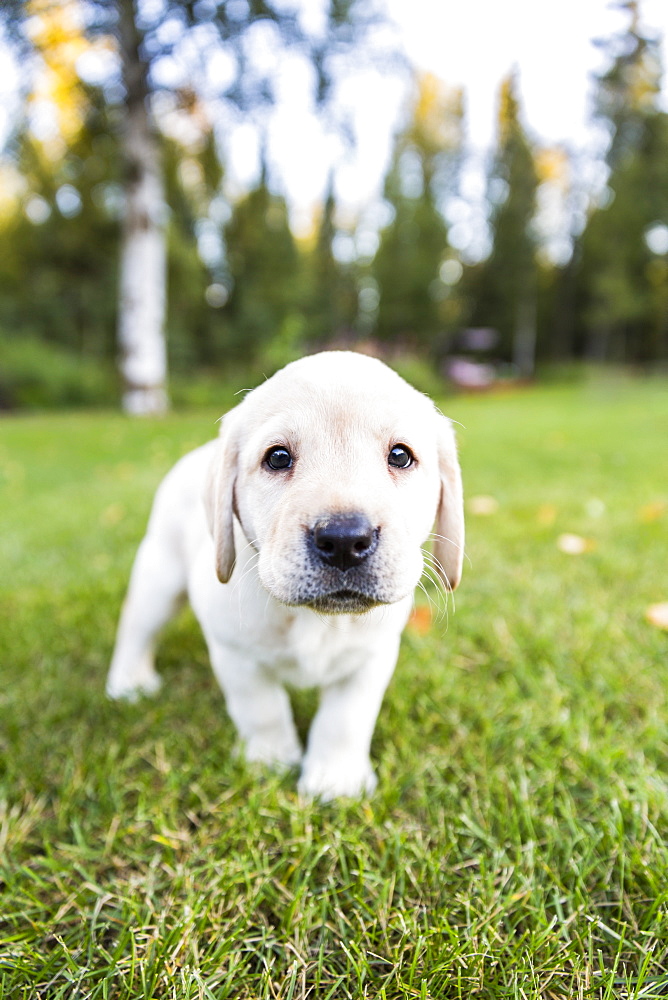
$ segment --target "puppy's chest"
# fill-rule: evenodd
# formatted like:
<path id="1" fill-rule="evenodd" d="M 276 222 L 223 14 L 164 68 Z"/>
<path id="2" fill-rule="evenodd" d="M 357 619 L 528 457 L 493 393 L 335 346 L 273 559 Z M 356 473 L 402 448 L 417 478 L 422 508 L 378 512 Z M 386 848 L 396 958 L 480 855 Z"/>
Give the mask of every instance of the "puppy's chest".
<path id="1" fill-rule="evenodd" d="M 366 651 L 346 619 L 325 621 L 310 613 L 286 611 L 282 621 L 272 623 L 262 636 L 262 640 L 257 647 L 258 658 L 262 665 L 282 682 L 300 688 L 319 686 L 335 682 L 359 669 L 366 659 Z"/>

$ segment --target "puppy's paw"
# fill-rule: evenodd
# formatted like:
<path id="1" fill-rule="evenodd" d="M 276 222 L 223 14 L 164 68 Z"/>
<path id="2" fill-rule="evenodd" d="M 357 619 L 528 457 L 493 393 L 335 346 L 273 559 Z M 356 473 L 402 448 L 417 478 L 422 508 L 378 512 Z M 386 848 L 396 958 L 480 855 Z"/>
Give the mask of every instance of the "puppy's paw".
<path id="1" fill-rule="evenodd" d="M 278 770 L 285 770 L 297 765 L 301 762 L 303 750 L 296 737 L 286 734 L 272 738 L 265 735 L 254 736 L 245 741 L 240 747 L 240 751 L 249 763 L 259 763 Z"/>
<path id="2" fill-rule="evenodd" d="M 340 759 L 332 760 L 311 760 L 307 757 L 304 762 L 301 776 L 298 783 L 298 793 L 306 798 L 317 798 L 325 802 L 340 798 L 356 798 L 372 795 L 377 785 L 377 779 L 368 758 L 345 761 Z"/>
<path id="3" fill-rule="evenodd" d="M 130 681 L 125 678 L 114 677 L 111 673 L 106 682 L 106 694 L 110 699 L 135 703 L 145 697 L 155 696 L 162 686 L 162 679 L 154 670 L 152 672 L 142 674 L 141 678 Z"/>

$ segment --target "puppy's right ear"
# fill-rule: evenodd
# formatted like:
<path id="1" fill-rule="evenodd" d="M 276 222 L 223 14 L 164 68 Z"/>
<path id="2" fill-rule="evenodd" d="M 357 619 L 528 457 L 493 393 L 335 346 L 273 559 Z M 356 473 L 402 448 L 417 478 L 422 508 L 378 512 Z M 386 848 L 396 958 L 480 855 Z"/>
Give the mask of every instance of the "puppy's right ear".
<path id="1" fill-rule="evenodd" d="M 210 530 L 213 537 L 217 577 L 223 583 L 227 583 L 231 576 L 235 560 L 234 525 L 234 489 L 236 480 L 238 463 L 238 449 L 230 413 L 222 421 L 220 435 L 209 470 L 203 498 Z"/>

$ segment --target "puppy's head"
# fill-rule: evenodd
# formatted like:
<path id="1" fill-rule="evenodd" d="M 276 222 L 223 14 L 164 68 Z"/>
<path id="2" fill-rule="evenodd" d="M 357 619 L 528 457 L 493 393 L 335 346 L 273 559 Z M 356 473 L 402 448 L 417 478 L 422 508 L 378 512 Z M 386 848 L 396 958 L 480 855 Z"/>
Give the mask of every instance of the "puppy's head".
<path id="1" fill-rule="evenodd" d="M 426 398 L 378 360 L 347 352 L 325 352 L 290 364 L 252 392 L 223 419 L 220 440 L 205 499 L 215 542 L 217 574 L 224 583 L 230 578 L 235 558 L 233 523 L 236 516 L 248 541 L 259 552 L 258 571 L 262 584 L 275 599 L 290 605 L 305 605 L 326 613 L 361 613 L 377 605 L 395 603 L 411 593 L 423 571 L 423 546 L 435 522 L 434 562 L 447 588 L 453 591 L 461 577 L 464 537 L 461 480 L 452 426 Z"/>

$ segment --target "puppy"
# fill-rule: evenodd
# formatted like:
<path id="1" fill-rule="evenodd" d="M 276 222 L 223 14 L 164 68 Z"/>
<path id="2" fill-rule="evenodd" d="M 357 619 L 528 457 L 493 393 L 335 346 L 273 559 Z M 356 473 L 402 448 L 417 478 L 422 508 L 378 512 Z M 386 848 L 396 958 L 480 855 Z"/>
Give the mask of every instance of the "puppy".
<path id="1" fill-rule="evenodd" d="M 281 766 L 301 764 L 300 793 L 325 799 L 371 793 L 377 783 L 369 758 L 371 738 L 383 696 L 396 663 L 401 633 L 411 610 L 414 589 L 423 573 L 423 546 L 435 524 L 433 563 L 449 592 L 460 583 L 464 536 L 461 478 L 452 426 L 430 401 L 380 361 L 350 352 L 324 352 L 293 362 L 245 396 L 242 402 L 223 418 L 219 438 L 182 457 L 158 488 L 147 531 L 135 559 L 106 687 L 111 698 L 134 698 L 157 691 L 160 683 L 153 661 L 154 640 L 186 594 L 202 627 L 214 670 L 248 759 Z M 320 688 L 320 702 L 303 752 L 296 732 L 284 684 Z"/>

